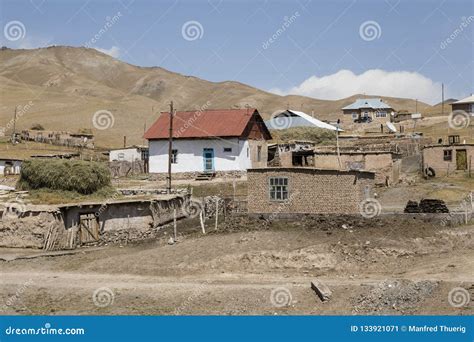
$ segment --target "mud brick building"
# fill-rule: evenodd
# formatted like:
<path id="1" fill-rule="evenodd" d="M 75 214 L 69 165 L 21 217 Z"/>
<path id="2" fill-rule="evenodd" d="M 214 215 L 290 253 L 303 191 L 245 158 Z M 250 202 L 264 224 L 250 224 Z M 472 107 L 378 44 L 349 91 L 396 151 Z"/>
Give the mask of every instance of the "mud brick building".
<path id="1" fill-rule="evenodd" d="M 262 214 L 272 216 L 295 214 L 359 214 L 359 204 L 365 199 L 372 197 L 375 173 L 366 171 L 351 171 L 329 170 L 310 168 L 300 168 L 296 167 L 288 168 L 282 167 L 278 168 L 269 168 L 249 169 L 247 173 L 248 185 L 248 214 Z"/>
<path id="2" fill-rule="evenodd" d="M 446 176 L 456 171 L 467 171 L 472 170 L 472 164 L 474 161 L 474 144 L 454 144 L 450 145 L 429 145 L 424 147 L 422 156 L 423 172 L 429 172 L 433 176 Z"/>
<path id="3" fill-rule="evenodd" d="M 345 151 L 340 153 L 340 158 L 341 168 L 345 170 L 365 170 L 375 172 L 375 184 L 380 185 L 390 185 L 399 182 L 401 167 L 401 157 L 397 154 L 391 152 L 381 151 Z M 333 151 L 329 152 L 320 152 L 316 151 L 314 155 L 314 167 L 322 169 L 339 169 L 339 162 L 337 153 Z"/>

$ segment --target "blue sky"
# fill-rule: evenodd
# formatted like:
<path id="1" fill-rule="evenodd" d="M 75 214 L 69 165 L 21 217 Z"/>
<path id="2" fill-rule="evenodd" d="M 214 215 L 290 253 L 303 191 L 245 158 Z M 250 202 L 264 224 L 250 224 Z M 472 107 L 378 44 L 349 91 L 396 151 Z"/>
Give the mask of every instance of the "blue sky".
<path id="1" fill-rule="evenodd" d="M 0 44 L 15 48 L 32 48 L 50 45 L 93 46 L 129 63 L 142 66 L 160 66 L 169 70 L 213 81 L 234 80 L 280 94 L 292 93 L 322 98 L 334 99 L 349 96 L 356 92 L 417 98 L 434 104 L 440 100 L 440 84 L 445 82 L 447 97 L 461 98 L 474 92 L 474 0 L 423 0 L 307 1 L 206 1 L 153 1 L 125 0 L 117 1 L 1 0 L 1 34 Z M 10 39 L 5 31 L 13 20 L 24 25 L 24 32 L 18 40 Z M 111 23 L 105 31 L 101 33 L 107 22 Z M 95 35 L 100 38 L 91 42 Z"/>

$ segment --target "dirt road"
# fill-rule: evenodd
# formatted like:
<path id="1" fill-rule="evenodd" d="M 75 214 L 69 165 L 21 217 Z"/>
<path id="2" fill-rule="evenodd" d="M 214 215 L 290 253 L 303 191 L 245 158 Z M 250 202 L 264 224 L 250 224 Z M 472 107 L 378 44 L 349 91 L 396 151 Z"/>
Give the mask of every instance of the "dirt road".
<path id="1" fill-rule="evenodd" d="M 375 219 L 369 227 L 354 222 L 343 227 L 338 223 L 333 225 L 308 219 L 298 222 L 280 222 L 267 225 L 253 221 L 232 222 L 215 232 L 203 236 L 196 233 L 182 236 L 181 241 L 174 245 L 166 245 L 165 230 L 163 239 L 124 246 L 110 246 L 94 250 L 84 249 L 74 254 L 7 261 L 0 262 L 1 281 L 0 304 L 4 304 L 2 310 L 10 314 L 270 314 L 474 314 L 473 303 L 469 301 L 457 308 L 448 301 L 450 291 L 456 288 L 466 288 L 470 298 L 474 298 L 474 261 L 473 240 L 474 226 L 463 226 L 452 228 L 441 228 L 425 222 L 408 219 L 390 223 Z M 323 304 L 310 288 L 310 281 L 315 278 L 326 283 L 333 292 L 332 299 Z"/>

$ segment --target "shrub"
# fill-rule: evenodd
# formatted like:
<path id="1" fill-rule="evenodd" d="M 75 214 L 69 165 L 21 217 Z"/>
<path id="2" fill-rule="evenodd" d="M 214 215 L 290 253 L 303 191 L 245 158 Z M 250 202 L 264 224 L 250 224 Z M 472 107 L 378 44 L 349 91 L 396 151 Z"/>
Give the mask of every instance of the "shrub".
<path id="1" fill-rule="evenodd" d="M 54 190 L 73 191 L 83 194 L 91 194 L 106 186 L 110 186 L 110 172 L 106 165 L 97 162 L 58 160 L 27 160 L 22 163 L 20 178 L 18 185 L 19 188 L 25 190 L 46 188 Z"/>
<path id="2" fill-rule="evenodd" d="M 44 130 L 44 127 L 40 124 L 35 124 L 29 129 L 34 130 Z"/>

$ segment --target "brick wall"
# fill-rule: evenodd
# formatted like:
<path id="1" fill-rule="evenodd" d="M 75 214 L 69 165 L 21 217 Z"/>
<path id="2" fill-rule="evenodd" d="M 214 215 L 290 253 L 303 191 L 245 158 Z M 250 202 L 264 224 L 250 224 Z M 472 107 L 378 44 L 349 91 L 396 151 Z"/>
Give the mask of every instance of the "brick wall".
<path id="1" fill-rule="evenodd" d="M 374 173 L 353 171 L 320 170 L 308 168 L 270 168 L 268 169 L 254 169 L 248 170 L 248 213 L 281 214 L 289 213 L 328 214 L 359 214 L 359 203 L 367 197 L 371 197 L 374 184 Z M 271 201 L 269 194 L 269 177 L 288 177 L 288 200 L 283 202 Z"/>

